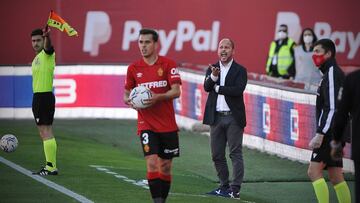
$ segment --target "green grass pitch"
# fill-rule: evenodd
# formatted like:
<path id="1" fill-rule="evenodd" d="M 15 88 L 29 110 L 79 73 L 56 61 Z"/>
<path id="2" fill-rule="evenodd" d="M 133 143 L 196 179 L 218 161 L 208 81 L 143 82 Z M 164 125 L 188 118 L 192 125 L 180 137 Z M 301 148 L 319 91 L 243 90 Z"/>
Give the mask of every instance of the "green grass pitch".
<path id="1" fill-rule="evenodd" d="M 142 153 L 140 143 L 136 134 L 136 122 L 127 120 L 94 120 L 55 120 L 53 127 L 58 146 L 58 161 L 59 175 L 46 178 L 95 202 L 151 203 L 150 195 L 142 181 L 146 177 L 145 164 Z M 241 191 L 241 201 L 225 198 L 206 196 L 205 193 L 217 187 L 217 180 L 215 171 L 210 157 L 209 138 L 206 136 L 186 131 L 180 131 L 181 157 L 174 160 L 173 169 L 173 183 L 168 201 L 170 203 L 220 203 L 224 202 L 289 203 L 303 203 L 316 202 L 315 194 L 306 174 L 307 165 L 262 153 L 255 150 L 244 149 L 245 168 L 245 176 Z M 57 191 L 24 175 L 0 162 L 0 202 L 76 202 L 76 200 Z M 0 156 L 31 171 L 36 171 L 44 162 L 43 148 L 33 120 L 0 120 L 0 135 L 8 133 L 16 135 L 19 141 L 19 148 L 11 154 L 0 151 Z M 353 196 L 354 188 L 354 177 L 350 174 L 345 174 Z M 335 192 L 329 182 L 330 202 L 337 202 Z"/>

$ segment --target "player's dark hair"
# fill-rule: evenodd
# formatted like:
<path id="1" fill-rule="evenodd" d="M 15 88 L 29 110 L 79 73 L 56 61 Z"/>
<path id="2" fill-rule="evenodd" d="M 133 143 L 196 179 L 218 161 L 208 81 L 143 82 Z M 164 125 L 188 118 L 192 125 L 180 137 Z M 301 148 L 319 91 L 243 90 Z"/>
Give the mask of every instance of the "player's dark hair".
<path id="1" fill-rule="evenodd" d="M 330 39 L 324 38 L 326 39 L 321 39 L 315 42 L 314 47 L 318 45 L 320 45 L 325 51 L 325 53 L 329 52 L 330 50 L 331 54 L 331 58 L 335 58 L 336 52 L 336 48 L 334 42 Z"/>
<path id="2" fill-rule="evenodd" d="M 157 42 L 159 37 L 158 33 L 154 30 L 152 29 L 144 28 L 140 30 L 139 35 L 142 35 L 151 34 L 154 41 L 155 42 Z"/>
<path id="3" fill-rule="evenodd" d="M 43 32 L 42 29 L 38 28 L 36 29 L 31 32 L 31 37 L 34 36 L 39 35 L 43 36 Z"/>

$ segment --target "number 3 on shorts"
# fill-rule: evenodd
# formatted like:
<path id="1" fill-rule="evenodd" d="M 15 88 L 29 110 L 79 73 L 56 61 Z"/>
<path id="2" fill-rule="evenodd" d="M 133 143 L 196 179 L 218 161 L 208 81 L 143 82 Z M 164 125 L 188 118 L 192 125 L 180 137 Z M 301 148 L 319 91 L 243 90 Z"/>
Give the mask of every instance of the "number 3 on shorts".
<path id="1" fill-rule="evenodd" d="M 149 143 L 149 137 L 148 133 L 144 133 L 140 136 L 142 136 L 142 143 L 145 145 Z"/>

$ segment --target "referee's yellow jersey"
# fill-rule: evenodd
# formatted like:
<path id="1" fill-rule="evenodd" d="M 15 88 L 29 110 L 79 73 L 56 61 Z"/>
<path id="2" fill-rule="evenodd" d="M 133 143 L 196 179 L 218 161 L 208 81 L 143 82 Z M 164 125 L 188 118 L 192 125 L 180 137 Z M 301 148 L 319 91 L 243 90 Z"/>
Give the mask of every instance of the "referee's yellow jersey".
<path id="1" fill-rule="evenodd" d="M 53 82 L 55 63 L 55 52 L 54 52 L 50 55 L 49 55 L 43 50 L 39 53 L 38 53 L 32 62 L 32 81 L 33 93 L 46 92 L 52 92 L 53 86 Z"/>

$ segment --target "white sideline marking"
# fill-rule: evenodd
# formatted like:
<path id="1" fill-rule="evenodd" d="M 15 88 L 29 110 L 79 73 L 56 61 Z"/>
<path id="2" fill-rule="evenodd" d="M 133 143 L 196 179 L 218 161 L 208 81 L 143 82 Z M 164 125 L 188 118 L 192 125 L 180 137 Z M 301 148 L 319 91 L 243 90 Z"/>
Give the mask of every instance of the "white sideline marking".
<path id="1" fill-rule="evenodd" d="M 94 168 L 99 171 L 109 174 L 114 175 L 114 177 L 115 177 L 122 180 L 126 182 L 132 183 L 134 185 L 141 187 L 145 189 L 149 189 L 148 185 L 147 180 L 140 180 L 138 181 L 130 179 L 129 178 L 125 176 L 109 170 L 110 169 L 104 168 L 107 166 L 95 165 L 88 165 L 93 168 Z M 169 194 L 177 196 L 184 196 L 201 197 L 208 197 L 210 196 L 204 195 L 191 194 L 179 193 L 172 193 L 170 192 Z M 113 168 L 111 167 L 110 167 L 108 168 Z"/>
<path id="2" fill-rule="evenodd" d="M 126 182 L 132 183 L 134 185 L 141 187 L 145 189 L 149 189 L 147 180 L 141 180 L 137 181 L 130 179 L 127 177 L 123 175 L 121 175 L 108 169 L 109 168 L 115 168 L 119 169 L 132 170 L 131 168 L 125 168 L 108 166 L 100 165 L 90 165 L 88 166 L 96 169 L 96 170 L 109 174 L 114 175 L 114 177 L 115 177 L 122 180 Z M 200 197 L 207 198 L 211 196 L 205 195 L 192 194 L 182 193 L 174 193 L 170 192 L 169 194 L 172 195 L 177 196 L 181 196 Z M 244 203 L 255 203 L 255 202 L 243 200 L 241 198 L 241 202 Z M 188 175 L 182 175 L 185 176 L 190 176 L 199 178 L 198 176 Z"/>
<path id="3" fill-rule="evenodd" d="M 133 168 L 125 167 L 118 167 L 102 165 L 89 165 L 90 167 L 97 168 L 97 170 L 104 171 L 108 171 L 108 168 L 115 169 L 125 170 L 129 170 L 134 171 L 134 170 L 141 171 Z M 177 176 L 190 177 L 202 179 L 207 179 L 198 175 L 184 174 L 177 174 Z M 111 171 L 110 174 L 112 173 Z"/>
<path id="4" fill-rule="evenodd" d="M 32 172 L 8 160 L 0 156 L 0 162 L 1 162 L 10 167 L 25 175 L 29 176 L 29 177 L 34 179 L 39 182 L 44 184 L 49 187 L 54 189 L 62 193 L 75 199 L 80 202 L 87 203 L 92 203 L 94 202 L 90 200 L 85 197 L 74 192 L 62 186 L 57 184 L 38 175 L 33 175 Z"/>

